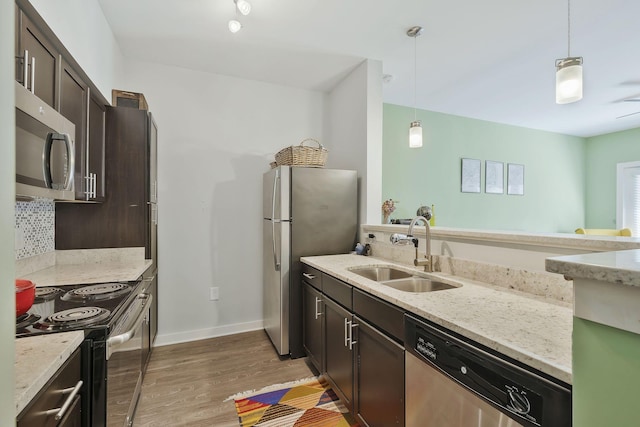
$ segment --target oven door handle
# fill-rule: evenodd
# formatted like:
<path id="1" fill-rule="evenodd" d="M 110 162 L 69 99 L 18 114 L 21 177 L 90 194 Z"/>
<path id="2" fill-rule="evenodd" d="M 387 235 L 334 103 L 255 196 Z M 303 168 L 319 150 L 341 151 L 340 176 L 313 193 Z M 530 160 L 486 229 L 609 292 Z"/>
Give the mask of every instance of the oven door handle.
<path id="1" fill-rule="evenodd" d="M 126 342 L 133 338 L 137 330 L 145 318 L 145 309 L 148 304 L 151 304 L 153 297 L 151 294 L 146 294 L 142 293 L 136 298 L 139 302 L 140 306 L 136 312 L 137 313 L 126 332 L 109 338 L 107 340 L 107 350 L 106 359 L 109 359 L 113 351 L 113 347 Z"/>

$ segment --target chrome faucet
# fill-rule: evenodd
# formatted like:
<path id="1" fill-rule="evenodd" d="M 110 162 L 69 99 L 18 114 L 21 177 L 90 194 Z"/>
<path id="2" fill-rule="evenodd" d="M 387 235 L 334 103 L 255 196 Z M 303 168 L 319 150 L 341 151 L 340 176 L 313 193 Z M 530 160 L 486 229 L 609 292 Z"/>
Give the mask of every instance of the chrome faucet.
<path id="1" fill-rule="evenodd" d="M 395 245 L 405 245 L 413 243 L 415 247 L 415 253 L 414 266 L 424 266 L 426 272 L 433 272 L 431 250 L 431 236 L 429 222 L 424 216 L 416 216 L 411 222 L 409 226 L 408 232 L 406 235 L 398 233 L 395 233 L 390 236 L 391 243 Z M 418 224 L 419 221 L 423 221 L 426 228 L 426 252 L 424 258 L 426 259 L 419 259 L 418 250 L 418 239 L 413 236 L 413 227 Z"/>

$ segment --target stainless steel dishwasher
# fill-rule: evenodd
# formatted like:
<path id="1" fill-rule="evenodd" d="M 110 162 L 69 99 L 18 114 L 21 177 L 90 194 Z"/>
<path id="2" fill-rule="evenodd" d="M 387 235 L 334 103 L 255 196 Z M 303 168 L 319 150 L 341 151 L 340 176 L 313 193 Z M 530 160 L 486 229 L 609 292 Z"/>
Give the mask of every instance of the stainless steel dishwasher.
<path id="1" fill-rule="evenodd" d="M 407 427 L 417 426 L 425 427 L 571 427 L 571 389 L 569 385 L 547 378 L 543 374 L 469 341 L 456 337 L 452 333 L 427 322 L 411 316 L 405 316 L 406 375 L 405 390 Z"/>

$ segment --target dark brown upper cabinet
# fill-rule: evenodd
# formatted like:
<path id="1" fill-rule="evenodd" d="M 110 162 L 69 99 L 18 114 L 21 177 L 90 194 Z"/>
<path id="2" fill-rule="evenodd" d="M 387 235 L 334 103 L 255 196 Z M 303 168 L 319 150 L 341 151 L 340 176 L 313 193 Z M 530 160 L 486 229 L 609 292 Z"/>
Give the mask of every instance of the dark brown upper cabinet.
<path id="1" fill-rule="evenodd" d="M 16 64 L 16 79 L 28 89 L 53 108 L 57 108 L 58 74 L 60 55 L 58 51 L 50 41 L 22 11 L 17 14 L 16 32 L 19 36 L 17 41 Z"/>
<path id="2" fill-rule="evenodd" d="M 105 201 L 105 107 L 92 94 L 90 89 L 80 76 L 66 61 L 62 60 L 60 84 L 60 113 L 74 123 L 76 128 L 75 143 L 75 168 L 74 181 L 77 201 Z"/>
<path id="3" fill-rule="evenodd" d="M 76 201 L 103 202 L 106 196 L 105 161 L 105 114 L 107 102 L 53 32 L 27 0 L 16 0 L 15 13 L 15 31 L 16 80 L 45 102 L 57 110 L 75 125 L 75 134 L 73 138 L 75 146 L 75 167 L 74 180 Z"/>
<path id="4" fill-rule="evenodd" d="M 89 125 L 88 134 L 88 173 L 93 186 L 89 199 L 90 200 L 101 202 L 105 200 L 106 192 L 105 165 L 105 117 L 106 107 L 91 93 L 89 99 L 89 116 L 88 121 Z"/>
<path id="5" fill-rule="evenodd" d="M 87 131 L 88 109 L 88 86 L 64 60 L 62 66 L 60 82 L 60 113 L 75 125 L 76 134 L 73 139 L 75 146 L 75 169 L 74 180 L 76 195 L 76 200 L 85 200 L 89 193 L 92 186 L 88 181 L 87 164 Z"/>
<path id="6" fill-rule="evenodd" d="M 107 197 L 103 203 L 56 203 L 56 219 L 55 223 L 56 249 L 78 249 L 128 247 L 144 247 L 149 250 L 148 220 L 150 207 L 148 186 L 149 140 L 150 135 L 148 111 L 123 107 L 106 107 L 106 148 L 105 153 Z"/>

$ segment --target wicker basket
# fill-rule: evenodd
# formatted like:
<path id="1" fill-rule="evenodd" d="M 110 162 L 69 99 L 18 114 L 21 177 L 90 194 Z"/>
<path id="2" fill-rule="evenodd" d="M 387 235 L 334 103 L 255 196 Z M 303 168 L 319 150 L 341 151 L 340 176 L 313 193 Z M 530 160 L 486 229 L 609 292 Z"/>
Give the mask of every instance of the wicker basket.
<path id="1" fill-rule="evenodd" d="M 321 143 L 314 139 L 309 138 L 304 140 L 297 146 L 292 146 L 282 149 L 275 155 L 275 159 L 278 166 L 286 165 L 291 166 L 324 167 L 327 160 L 328 152 Z M 318 147 L 311 147 L 303 145 L 308 142 L 312 142 L 318 145 Z"/>

